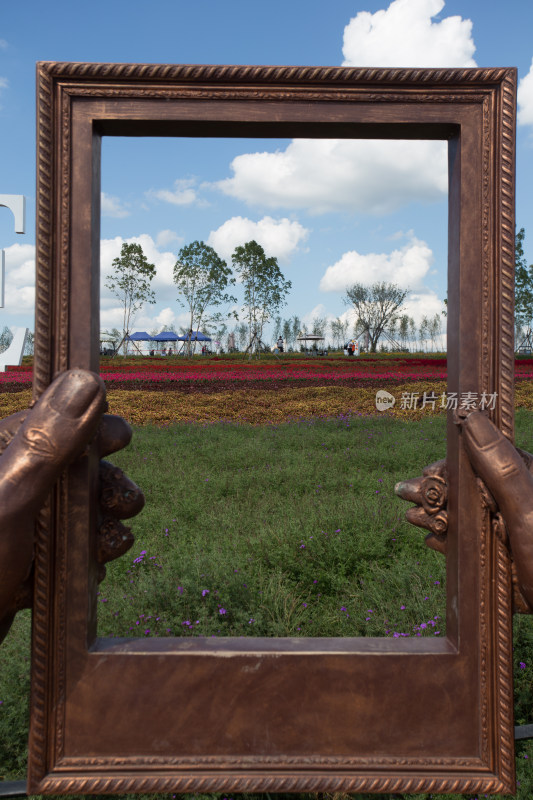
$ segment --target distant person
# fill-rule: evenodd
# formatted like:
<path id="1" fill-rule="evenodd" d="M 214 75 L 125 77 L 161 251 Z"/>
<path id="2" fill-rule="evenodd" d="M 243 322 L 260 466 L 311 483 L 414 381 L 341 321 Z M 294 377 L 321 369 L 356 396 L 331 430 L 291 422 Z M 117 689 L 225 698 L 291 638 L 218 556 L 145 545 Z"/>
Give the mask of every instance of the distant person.
<path id="1" fill-rule="evenodd" d="M 166 348 L 163 348 L 162 351 L 162 356 L 166 356 Z"/>
<path id="2" fill-rule="evenodd" d="M 155 352 L 152 348 L 149 353 L 150 357 L 154 357 L 155 353 Z"/>
<path id="3" fill-rule="evenodd" d="M 169 356 L 173 355 L 173 351 L 171 347 L 169 347 L 168 352 L 167 356 L 168 355 Z"/>
<path id="4" fill-rule="evenodd" d="M 283 353 L 284 351 L 284 345 L 283 338 L 280 336 L 277 341 L 277 347 L 279 351 L 279 352 Z"/>
<path id="5" fill-rule="evenodd" d="M 347 346 L 347 353 L 350 358 L 353 354 L 352 349 L 352 342 L 349 342 Z"/>

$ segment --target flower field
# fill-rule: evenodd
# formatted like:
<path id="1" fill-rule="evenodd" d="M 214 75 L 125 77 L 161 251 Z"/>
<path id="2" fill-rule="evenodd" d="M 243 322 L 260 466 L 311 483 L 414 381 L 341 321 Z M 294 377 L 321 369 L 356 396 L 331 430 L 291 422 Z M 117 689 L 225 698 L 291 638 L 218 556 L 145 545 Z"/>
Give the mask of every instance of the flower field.
<path id="1" fill-rule="evenodd" d="M 301 419 L 374 414 L 376 390 L 385 389 L 395 397 L 395 404 L 387 413 L 400 418 L 417 419 L 426 414 L 444 413 L 446 409 L 446 359 L 441 357 L 367 356 L 353 360 L 345 357 L 308 358 L 295 355 L 277 359 L 268 356 L 259 361 L 249 362 L 234 356 L 207 359 L 196 357 L 190 361 L 181 358 L 141 357 L 102 359 L 100 373 L 106 384 L 110 411 L 123 416 L 133 424 L 169 424 L 175 422 L 193 422 L 208 423 L 221 420 L 249 424 L 277 423 Z M 19 367 L 12 367 L 0 376 L 0 418 L 29 406 L 31 398 L 32 369 L 30 360 Z M 533 359 L 519 359 L 515 365 L 516 387 L 516 406 L 533 410 Z M 435 397 L 437 402 L 427 403 L 423 398 Z"/>
<path id="2" fill-rule="evenodd" d="M 345 358 L 266 357 L 249 363 L 241 356 L 216 359 L 146 358 L 102 359 L 100 373 L 106 384 L 109 410 L 128 419 L 136 428 L 131 444 L 111 458 L 146 492 L 147 504 L 133 524 L 135 543 L 131 552 L 107 565 L 107 576 L 97 589 L 98 635 L 108 637 L 190 636 L 195 637 L 253 636 L 444 637 L 446 633 L 446 559 L 424 545 L 424 533 L 405 522 L 405 505 L 393 494 L 396 481 L 421 473 L 425 465 L 446 455 L 447 368 L 445 358 L 381 357 Z M 5 779 L 20 779 L 25 775 L 28 716 L 30 613 L 21 613 L 5 642 L 0 682 L 0 768 Z M 515 724 L 531 723 L 532 662 L 531 617 L 517 615 L 514 620 L 513 657 L 515 688 Z M 23 365 L 0 375 L 0 418 L 28 407 L 32 398 L 32 363 L 26 358 Z M 515 405 L 533 411 L 533 360 L 516 361 Z M 527 765 L 533 754 L 533 742 L 516 742 L 517 771 L 523 800 L 533 793 Z M 532 415 L 520 410 L 516 414 L 517 444 L 531 452 Z M 387 390 L 396 399 L 392 409 L 379 413 L 375 407 L 377 390 Z"/>

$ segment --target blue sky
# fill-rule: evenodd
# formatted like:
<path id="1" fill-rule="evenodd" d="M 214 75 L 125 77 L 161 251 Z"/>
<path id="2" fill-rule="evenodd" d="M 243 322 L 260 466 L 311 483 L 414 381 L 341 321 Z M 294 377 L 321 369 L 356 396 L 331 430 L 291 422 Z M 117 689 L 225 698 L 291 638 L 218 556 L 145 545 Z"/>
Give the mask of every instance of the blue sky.
<path id="1" fill-rule="evenodd" d="M 198 238 L 210 243 L 230 264 L 233 247 L 255 237 L 270 255 L 277 255 L 284 276 L 294 284 L 280 315 L 287 317 L 296 314 L 309 325 L 314 315 L 331 319 L 349 313 L 342 301 L 345 288 L 355 281 L 391 280 L 411 290 L 407 309 L 415 319 L 440 312 L 446 292 L 446 237 L 447 215 L 445 150 L 441 143 L 318 142 L 265 140 L 103 140 L 102 269 L 103 282 L 123 241 L 139 241 L 158 272 L 154 281 L 157 303 L 140 311 L 134 329 L 160 329 L 166 324 L 185 325 L 187 318 L 172 281 L 172 268 L 180 248 Z M 27 196 L 27 234 L 15 235 L 12 215 L 0 208 L 0 247 L 6 248 L 6 307 L 0 311 L 2 325 L 33 327 L 35 216 L 35 62 L 40 60 L 120 62 L 408 66 L 518 66 L 521 81 L 517 141 L 517 225 L 526 229 L 526 257 L 533 262 L 533 200 L 530 188 L 533 158 L 533 2 L 509 0 L 504 4 L 490 0 L 334 0 L 269 0 L 268 4 L 246 0 L 154 0 L 149 4 L 135 0 L 94 0 L 89 4 L 31 0 L 21 4 L 5 3 L 0 14 L 0 139 L 2 146 L 0 192 Z M 102 329 L 121 325 L 117 301 L 102 287 Z"/>

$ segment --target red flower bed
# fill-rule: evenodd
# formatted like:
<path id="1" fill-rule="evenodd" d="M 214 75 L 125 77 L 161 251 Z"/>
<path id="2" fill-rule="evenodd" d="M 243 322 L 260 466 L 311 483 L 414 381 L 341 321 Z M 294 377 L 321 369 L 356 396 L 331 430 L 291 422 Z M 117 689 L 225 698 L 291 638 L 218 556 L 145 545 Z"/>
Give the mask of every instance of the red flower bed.
<path id="1" fill-rule="evenodd" d="M 101 367 L 101 375 L 109 389 L 147 389 L 151 391 L 176 391 L 183 392 L 198 391 L 208 393 L 232 390 L 245 385 L 250 388 L 287 388 L 291 386 L 309 386 L 328 385 L 359 386 L 425 380 L 446 381 L 446 358 L 404 357 L 394 355 L 389 357 L 333 358 L 302 358 L 297 356 L 284 360 L 247 361 L 223 358 L 216 364 L 211 358 L 204 363 L 198 360 L 183 360 L 141 357 L 103 361 Z M 6 393 L 20 392 L 31 384 L 32 372 L 27 363 L 19 367 L 9 367 L 7 372 L 0 374 L 0 391 Z M 517 381 L 533 380 L 533 359 L 516 359 L 515 374 Z"/>

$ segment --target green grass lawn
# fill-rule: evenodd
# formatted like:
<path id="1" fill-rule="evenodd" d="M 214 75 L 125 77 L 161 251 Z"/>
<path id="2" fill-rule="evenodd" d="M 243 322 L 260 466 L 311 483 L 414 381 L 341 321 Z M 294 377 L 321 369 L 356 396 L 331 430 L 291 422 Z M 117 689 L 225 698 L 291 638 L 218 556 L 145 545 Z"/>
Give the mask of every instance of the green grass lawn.
<path id="1" fill-rule="evenodd" d="M 106 636 L 200 635 L 235 636 L 344 636 L 445 635 L 445 559 L 424 546 L 424 533 L 403 521 L 407 504 L 394 497 L 395 481 L 421 474 L 422 468 L 445 455 L 445 418 L 437 417 L 408 422 L 375 416 L 259 427 L 218 424 L 136 428 L 131 446 L 112 457 L 145 491 L 148 505 L 132 526 L 137 540 L 131 552 L 110 565 L 98 597 L 99 633 Z M 0 777 L 18 780 L 25 775 L 29 652 L 29 613 L 22 613 L 2 647 L 0 685 Z M 515 723 L 533 723 L 532 694 L 533 656 L 532 617 L 515 617 Z M 533 742 L 517 742 L 518 798 L 533 797 L 529 763 L 533 756 Z M 533 413 L 517 411 L 517 445 L 533 450 Z M 234 799 L 266 799 L 266 795 L 229 795 Z"/>
<path id="2" fill-rule="evenodd" d="M 99 629 L 103 635 L 361 636 L 406 635 L 445 635 L 444 559 L 424 545 L 424 534 L 403 521 L 406 506 L 394 494 L 394 485 L 399 479 L 420 474 L 424 465 L 446 454 L 443 419 L 411 423 L 375 417 L 257 427 L 230 425 L 177 425 L 166 429 L 146 427 L 137 430 L 130 447 L 112 458 L 146 491 L 147 506 L 134 523 L 136 541 L 132 553 L 108 566 L 108 579 L 100 586 Z"/>

